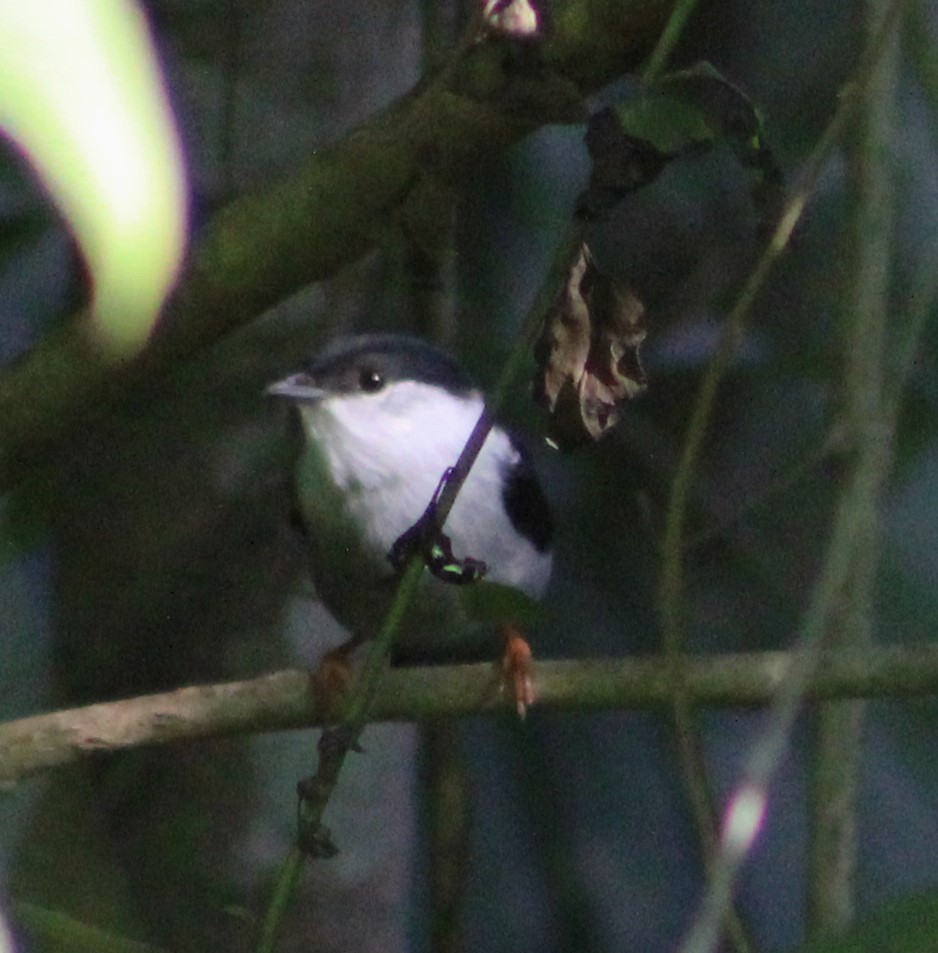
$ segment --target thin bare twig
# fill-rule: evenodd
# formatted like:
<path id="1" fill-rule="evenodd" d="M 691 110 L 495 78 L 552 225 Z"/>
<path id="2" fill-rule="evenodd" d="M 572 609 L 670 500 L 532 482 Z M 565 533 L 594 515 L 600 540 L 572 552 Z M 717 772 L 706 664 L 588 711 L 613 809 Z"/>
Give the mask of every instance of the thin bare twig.
<path id="1" fill-rule="evenodd" d="M 459 741 L 458 725 L 453 719 L 434 719 L 423 730 L 422 774 L 426 780 L 427 846 L 430 867 L 428 879 L 430 949 L 435 953 L 463 953 L 465 946 L 464 929 L 464 906 L 469 880 L 470 837 L 472 820 L 472 799 L 466 765 Z"/>
<path id="2" fill-rule="evenodd" d="M 678 0 L 673 10 L 666 26 L 641 74 L 643 82 L 650 83 L 658 78 L 666 66 L 674 49 L 677 44 L 690 17 L 697 5 L 698 0 Z"/>
<path id="3" fill-rule="evenodd" d="M 244 681 L 181 688 L 174 691 L 41 714 L 0 724 L 0 788 L 12 785 L 38 773 L 98 755 L 146 746 L 320 726 L 324 715 L 306 670 L 286 670 Z M 538 662 L 535 672 L 539 710 L 669 710 L 673 693 L 668 662 L 658 656 L 633 658 Z M 493 664 L 390 669 L 382 679 L 368 716 L 369 722 L 426 720 L 467 715 L 513 713 L 513 703 L 499 692 L 500 672 Z M 938 645 L 928 644 L 869 648 L 862 652 L 830 652 L 808 680 L 807 697 L 814 700 L 856 697 L 912 697 L 938 693 Z M 796 662 L 790 652 L 762 652 L 688 657 L 684 682 L 695 707 L 760 707 L 772 703 Z"/>
<path id="4" fill-rule="evenodd" d="M 874 598 L 879 542 L 879 498 L 890 467 L 892 439 L 887 420 L 888 359 L 887 320 L 893 241 L 894 182 L 889 152 L 895 137 L 894 114 L 899 61 L 898 32 L 895 28 L 866 85 L 863 109 L 848 148 L 848 179 L 851 195 L 847 242 L 851 264 L 844 311 L 844 362 L 841 389 L 843 427 L 852 458 L 848 481 L 856 486 L 852 516 L 857 536 L 850 574 L 828 620 L 825 638 L 830 646 L 864 648 L 873 638 Z M 859 700 L 822 705 L 818 711 L 811 783 L 811 828 L 809 858 L 809 929 L 819 932 L 838 932 L 848 925 L 854 916 L 854 878 L 857 859 L 857 786 L 861 762 L 865 704 Z M 889 7 L 885 0 L 865 0 L 864 25 L 868 40 L 875 38 Z"/>
<path id="5" fill-rule="evenodd" d="M 733 795 L 722 826 L 719 850 L 712 865 L 706 893 L 681 949 L 683 953 L 709 953 L 718 943 L 721 922 L 730 906 L 736 875 L 751 846 L 765 810 L 768 783 L 785 749 L 795 717 L 820 658 L 822 640 L 839 597 L 851 573 L 866 513 L 881 484 L 882 472 L 878 466 L 856 467 L 839 500 L 823 567 L 804 620 L 790 675 L 781 689 L 767 729 L 747 760 L 743 780 Z M 660 595 L 663 626 L 675 668 L 682 669 L 683 617 L 682 533 L 689 490 L 718 385 L 740 339 L 746 318 L 758 292 L 779 254 L 784 250 L 830 152 L 840 140 L 863 103 L 872 74 L 888 46 L 902 9 L 902 0 L 893 0 L 863 53 L 852 82 L 845 87 L 837 111 L 811 155 L 769 244 L 728 320 L 716 354 L 705 377 L 688 433 L 684 459 L 675 479 L 668 518 Z M 687 699 L 679 702 L 678 713 L 689 718 L 691 707 Z"/>

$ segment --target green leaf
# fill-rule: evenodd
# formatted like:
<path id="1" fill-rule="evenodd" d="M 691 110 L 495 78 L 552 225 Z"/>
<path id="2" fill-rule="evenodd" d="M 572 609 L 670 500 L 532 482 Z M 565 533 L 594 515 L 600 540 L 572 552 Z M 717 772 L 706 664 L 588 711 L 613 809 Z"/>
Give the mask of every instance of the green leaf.
<path id="1" fill-rule="evenodd" d="M 592 218 L 604 213 L 626 194 L 652 182 L 671 160 L 726 142 L 742 166 L 753 174 L 753 200 L 766 226 L 773 220 L 782 202 L 782 177 L 771 150 L 767 147 L 762 115 L 747 96 L 710 65 L 704 62 L 687 70 L 668 74 L 652 84 L 637 88 L 636 93 L 613 109 L 604 109 L 592 117 L 585 137 L 593 162 L 589 187 L 580 201 L 580 211 Z"/>
<path id="2" fill-rule="evenodd" d="M 712 142 L 718 137 L 704 112 L 691 103 L 685 102 L 658 89 L 650 89 L 615 110 L 621 128 L 626 135 L 644 141 L 663 156 L 672 157 L 686 153 L 694 146 Z"/>
<path id="3" fill-rule="evenodd" d="M 15 921 L 31 934 L 48 944 L 45 948 L 67 949 L 73 951 L 93 951 L 97 953 L 167 953 L 161 948 L 125 937 L 82 921 L 63 912 L 24 901 L 15 901 L 12 910 Z"/>

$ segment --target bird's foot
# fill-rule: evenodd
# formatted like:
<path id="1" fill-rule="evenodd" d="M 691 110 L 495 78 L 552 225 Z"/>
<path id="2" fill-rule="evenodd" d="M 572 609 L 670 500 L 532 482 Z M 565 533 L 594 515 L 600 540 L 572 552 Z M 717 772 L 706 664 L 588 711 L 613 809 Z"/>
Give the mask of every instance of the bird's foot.
<path id="1" fill-rule="evenodd" d="M 389 560 L 398 572 L 402 570 L 411 556 L 416 553 L 422 557 L 427 568 L 438 578 L 451 584 L 462 585 L 478 581 L 488 572 L 484 561 L 469 557 L 457 558 L 453 552 L 450 537 L 435 527 L 431 516 L 425 515 L 396 540 L 388 556 Z"/>
<path id="2" fill-rule="evenodd" d="M 396 539 L 387 557 L 398 572 L 402 571 L 412 555 L 420 554 L 430 572 L 445 582 L 462 585 L 478 581 L 487 573 L 486 562 L 469 556 L 458 559 L 454 554 L 450 537 L 443 533 L 437 514 L 437 508 L 440 496 L 455 471 L 449 467 L 444 473 L 430 503 L 418 521 Z"/>
<path id="3" fill-rule="evenodd" d="M 502 661 L 503 673 L 503 691 L 507 691 L 514 700 L 519 717 L 523 719 L 526 715 L 528 709 L 536 700 L 533 675 L 533 653 L 520 628 L 513 624 L 502 624 L 501 630 L 506 640 L 506 646 Z"/>

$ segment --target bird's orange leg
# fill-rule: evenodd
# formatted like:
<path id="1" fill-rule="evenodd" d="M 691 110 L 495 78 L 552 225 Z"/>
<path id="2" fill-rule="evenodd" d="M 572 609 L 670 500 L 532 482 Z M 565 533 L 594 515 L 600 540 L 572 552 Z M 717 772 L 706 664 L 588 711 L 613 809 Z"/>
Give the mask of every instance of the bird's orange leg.
<path id="1" fill-rule="evenodd" d="M 364 636 L 357 634 L 352 636 L 343 643 L 325 654 L 311 675 L 312 685 L 318 708 L 327 724 L 338 720 L 342 704 L 347 694 L 353 675 L 350 655 L 366 641 Z"/>
<path id="2" fill-rule="evenodd" d="M 533 675 L 533 653 L 520 627 L 513 623 L 502 623 L 500 630 L 506 641 L 506 646 L 502 661 L 504 686 L 514 699 L 519 717 L 524 718 L 528 709 L 536 700 Z"/>

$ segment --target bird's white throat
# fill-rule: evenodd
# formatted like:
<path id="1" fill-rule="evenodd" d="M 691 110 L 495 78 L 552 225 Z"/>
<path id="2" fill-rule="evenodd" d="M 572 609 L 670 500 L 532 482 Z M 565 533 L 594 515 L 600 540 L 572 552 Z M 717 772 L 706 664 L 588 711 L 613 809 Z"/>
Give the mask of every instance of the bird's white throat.
<path id="1" fill-rule="evenodd" d="M 483 398 L 477 393 L 456 396 L 438 387 L 412 381 L 398 381 L 375 393 L 336 394 L 314 403 L 300 405 L 301 418 L 309 436 L 324 454 L 330 480 L 343 492 L 349 514 L 358 524 L 378 557 L 387 553 L 396 539 L 418 519 L 430 501 L 444 471 L 456 461 L 483 409 Z M 506 471 L 519 460 L 518 452 L 504 432 L 493 429 L 459 495 L 445 527 L 457 557 L 473 556 L 489 563 L 491 580 L 518 587 L 535 597 L 541 594 L 549 574 L 550 558 L 522 542 L 505 511 L 502 493 Z"/>

